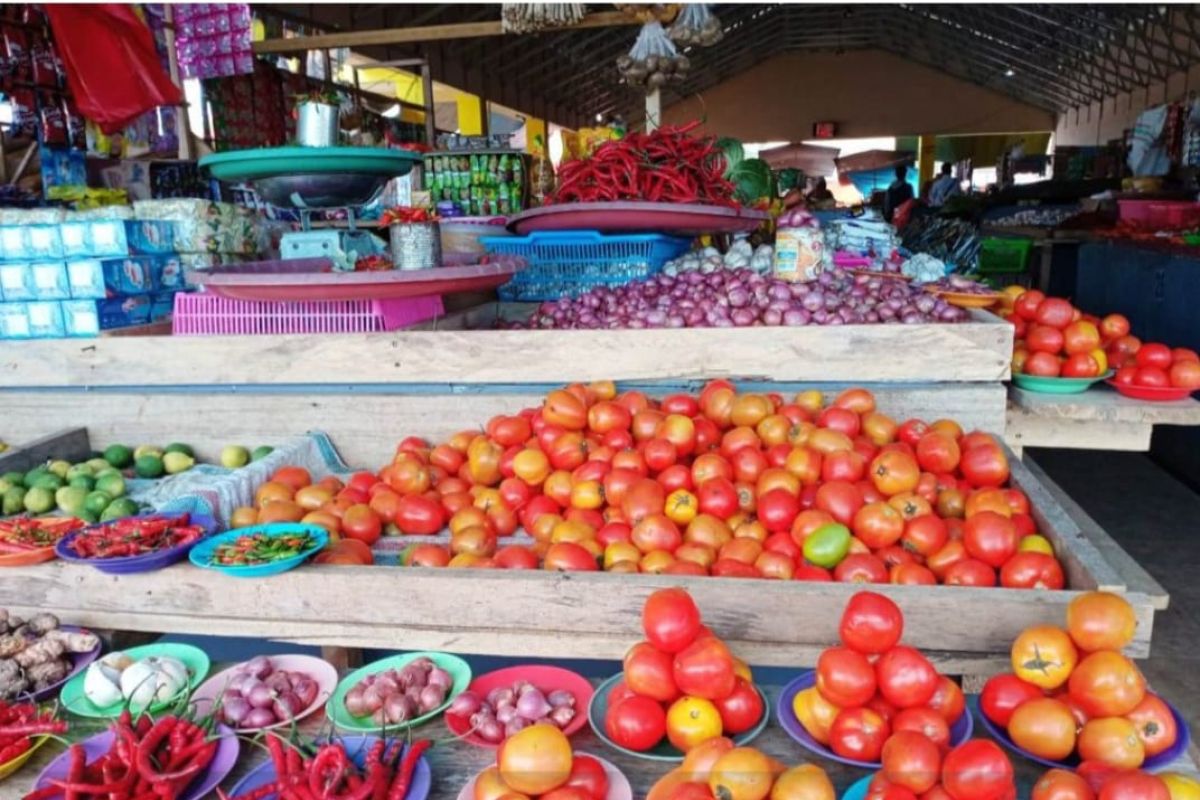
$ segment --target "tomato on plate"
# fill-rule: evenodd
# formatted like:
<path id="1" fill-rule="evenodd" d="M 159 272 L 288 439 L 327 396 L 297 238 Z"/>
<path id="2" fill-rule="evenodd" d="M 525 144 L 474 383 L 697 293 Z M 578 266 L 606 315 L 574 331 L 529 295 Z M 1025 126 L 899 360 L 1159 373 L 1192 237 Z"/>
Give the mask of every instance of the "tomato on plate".
<path id="1" fill-rule="evenodd" d="M 1169 706 L 1157 695 L 1147 692 L 1141 702 L 1131 711 L 1126 716 L 1136 727 L 1145 749 L 1146 756 L 1151 757 L 1159 754 L 1175 744 L 1178 734 L 1175 718 Z"/>
<path id="2" fill-rule="evenodd" d="M 1134 611 L 1128 601 L 1116 594 L 1095 591 L 1082 594 L 1073 599 L 1067 608 L 1067 631 L 1078 648 L 1086 653 L 1101 650 L 1120 650 L 1130 643 L 1134 637 L 1137 623 Z"/>
<path id="3" fill-rule="evenodd" d="M 776 775 L 773 760 L 757 749 L 748 747 L 736 747 L 721 755 L 713 764 L 708 777 L 708 785 L 714 797 L 724 800 L 761 800 L 767 797 Z"/>
<path id="4" fill-rule="evenodd" d="M 891 726 L 894 734 L 903 731 L 915 732 L 932 742 L 944 751 L 948 750 L 950 745 L 950 733 L 949 724 L 941 714 L 927 707 L 915 707 L 898 711 L 890 721 Z"/>
<path id="5" fill-rule="evenodd" d="M 725 697 L 733 691 L 736 679 L 732 654 L 723 642 L 712 636 L 702 636 L 676 654 L 673 661 L 673 675 L 675 684 L 683 694 L 713 700 Z"/>
<path id="6" fill-rule="evenodd" d="M 673 660 L 671 655 L 656 648 L 648 642 L 640 642 L 632 647 L 626 654 L 623 661 L 624 683 L 634 692 L 661 702 L 670 702 L 681 694 L 673 676 Z"/>
<path id="7" fill-rule="evenodd" d="M 938 745 L 922 734 L 911 730 L 902 730 L 891 733 L 881 751 L 882 773 L 887 780 L 919 794 L 930 790 L 940 779 L 941 754 Z"/>
<path id="8" fill-rule="evenodd" d="M 666 735 L 666 714 L 659 703 L 648 697 L 636 695 L 609 706 L 605 719 L 605 730 L 610 739 L 618 745 L 631 750 L 642 751 L 652 748 Z"/>
<path id="9" fill-rule="evenodd" d="M 1130 720 L 1117 717 L 1109 717 L 1089 720 L 1079 732 L 1077 740 L 1078 753 L 1081 759 L 1099 761 L 1120 770 L 1138 769 L 1145 760 L 1145 749 L 1136 727 Z"/>
<path id="10" fill-rule="evenodd" d="M 750 682 L 742 678 L 737 678 L 732 692 L 724 698 L 716 700 L 715 704 L 720 716 L 724 733 L 731 735 L 737 735 L 753 728 L 763 716 L 764 706 L 761 696 Z"/>
<path id="11" fill-rule="evenodd" d="M 1084 778 L 1069 770 L 1056 768 L 1049 770 L 1041 776 L 1033 788 L 1030 800 L 1094 800 L 1095 794 Z"/>
<path id="12" fill-rule="evenodd" d="M 1013 713 L 1021 704 L 1044 696 L 1042 690 L 1037 686 L 1009 673 L 992 676 L 985 684 L 981 692 L 979 702 L 981 711 L 991 722 L 1006 729 Z"/>
<path id="13" fill-rule="evenodd" d="M 1117 773 L 1105 781 L 1099 792 L 1098 800 L 1173 800 L 1166 784 L 1160 777 L 1136 770 L 1130 770 Z"/>
<path id="14" fill-rule="evenodd" d="M 1071 673 L 1068 684 L 1071 699 L 1090 717 L 1121 716 L 1129 713 L 1141 703 L 1146 693 L 1146 684 L 1144 676 L 1133 662 L 1122 654 L 1111 651 L 1098 651 L 1083 658 Z"/>
<path id="15" fill-rule="evenodd" d="M 685 752 L 699 744 L 722 734 L 722 718 L 717 708 L 710 700 L 685 695 L 676 700 L 667 711 L 666 722 L 668 739 L 674 746 Z"/>
<path id="16" fill-rule="evenodd" d="M 965 696 L 959 684 L 946 676 L 941 676 L 938 685 L 928 703 L 929 708 L 940 714 L 949 725 L 953 725 L 965 712 Z"/>
<path id="17" fill-rule="evenodd" d="M 875 663 L 875 671 L 878 688 L 883 697 L 898 708 L 909 708 L 927 704 L 940 683 L 940 676 L 927 658 L 914 648 L 898 644 L 881 655 Z"/>
<path id="18" fill-rule="evenodd" d="M 1001 800 L 1007 796 L 1015 778 L 1011 761 L 996 743 L 982 739 L 972 739 L 955 748 L 944 758 L 942 768 L 942 785 L 955 800 Z"/>
<path id="19" fill-rule="evenodd" d="M 830 730 L 830 749 L 839 756 L 860 761 L 873 762 L 879 761 L 885 743 L 890 733 L 889 725 L 880 714 L 871 709 L 859 707 L 846 709 L 839 713 Z"/>
<path id="20" fill-rule="evenodd" d="M 593 800 L 605 800 L 608 792 L 608 783 L 607 774 L 602 764 L 594 757 L 587 755 L 574 755 L 571 772 L 564 786 L 583 790 Z"/>
<path id="21" fill-rule="evenodd" d="M 876 671 L 864 655 L 848 647 L 836 646 L 825 649 L 818 658 L 816 670 L 816 687 L 826 700 L 842 708 L 851 708 L 864 705 L 875 694 L 877 687 Z"/>
<path id="22" fill-rule="evenodd" d="M 647 641 L 656 648 L 668 653 L 679 652 L 694 641 L 702 627 L 699 609 L 687 591 L 676 587 L 656 591 L 648 597 L 643 607 L 642 622 Z"/>
<path id="23" fill-rule="evenodd" d="M 1015 673 L 1019 678 L 1043 689 L 1055 689 L 1067 682 L 1078 661 L 1078 653 L 1067 632 L 1055 626 L 1041 625 L 1025 629 L 1014 642 L 1011 651 L 1011 661 Z"/>
<path id="24" fill-rule="evenodd" d="M 824 698 L 816 687 L 812 686 L 797 693 L 793 699 L 792 709 L 797 718 L 808 733 L 821 744 L 828 744 L 831 727 L 841 709 Z"/>
<path id="25" fill-rule="evenodd" d="M 886 596 L 875 592 L 864 591 L 854 594 L 846 605 L 839 623 L 839 634 L 843 643 L 854 651 L 865 654 L 879 654 L 891 649 L 899 642 L 903 631 L 903 615 L 896 603 Z"/>
<path id="26" fill-rule="evenodd" d="M 1074 751 L 1076 743 L 1076 724 L 1071 709 L 1065 704 L 1053 698 L 1039 698 L 1029 700 L 1015 709 L 1007 726 L 1007 730 L 1014 743 L 1038 757 L 1055 761 L 1066 759 Z"/>

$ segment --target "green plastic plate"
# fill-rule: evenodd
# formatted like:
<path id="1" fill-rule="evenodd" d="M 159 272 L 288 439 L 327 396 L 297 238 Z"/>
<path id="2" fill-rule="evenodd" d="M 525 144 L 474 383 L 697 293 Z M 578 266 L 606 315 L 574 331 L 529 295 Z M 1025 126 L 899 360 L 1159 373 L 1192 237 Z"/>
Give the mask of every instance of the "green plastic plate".
<path id="1" fill-rule="evenodd" d="M 369 717 L 353 717 L 346 708 L 344 700 L 349 690 L 365 677 L 390 669 L 400 669 L 417 658 L 426 657 L 451 675 L 453 683 L 442 705 L 432 711 L 403 723 L 386 726 L 386 730 L 393 731 L 416 726 L 436 717 L 446 709 L 455 697 L 467 689 L 472 677 L 470 666 L 462 659 L 453 655 L 434 652 L 415 652 L 385 658 L 356 670 L 343 679 L 326 705 L 326 715 L 338 729 L 360 732 L 377 732 L 381 729 Z"/>
<path id="2" fill-rule="evenodd" d="M 1114 372 L 1110 371 L 1102 375 L 1092 378 L 1069 378 L 1036 376 L 1018 373 L 1012 375 L 1013 384 L 1022 389 L 1035 392 L 1054 394 L 1072 394 L 1084 392 L 1094 384 L 1105 380 L 1112 376 Z"/>
<path id="3" fill-rule="evenodd" d="M 623 674 L 619 673 L 606 680 L 597 687 L 588 709 L 588 718 L 594 733 L 609 746 L 621 752 L 631 756 L 644 759 L 668 762 L 682 762 L 685 754 L 673 745 L 665 738 L 657 745 L 649 750 L 639 752 L 622 747 L 612 741 L 605 731 L 604 722 L 608 709 L 608 698 L 616 684 L 622 679 Z M 757 737 L 766 727 L 770 714 L 770 708 L 766 697 L 758 686 L 754 688 L 759 694 L 763 704 L 763 714 L 758 723 L 751 729 L 733 737 L 734 743 L 739 746 L 746 745 Z"/>
<path id="4" fill-rule="evenodd" d="M 191 645 L 174 643 L 157 643 L 127 649 L 122 651 L 134 661 L 153 656 L 174 658 L 185 664 L 189 673 L 188 688 L 168 701 L 151 705 L 148 711 L 152 714 L 172 707 L 183 697 L 189 696 L 206 678 L 210 668 L 210 659 L 205 652 Z M 85 670 L 77 675 L 63 687 L 59 701 L 71 713 L 79 716 L 102 719 L 116 718 L 125 707 L 126 703 L 119 703 L 103 708 L 93 704 L 84 693 Z"/>
<path id="5" fill-rule="evenodd" d="M 225 181 L 252 180 L 294 174 L 326 174 L 343 173 L 400 176 L 407 174 L 421 158 L 420 154 L 407 151 L 384 148 L 354 147 L 326 147 L 316 148 L 292 146 L 233 151 L 208 155 L 200 160 L 199 165 L 208 169 L 215 178 Z"/>

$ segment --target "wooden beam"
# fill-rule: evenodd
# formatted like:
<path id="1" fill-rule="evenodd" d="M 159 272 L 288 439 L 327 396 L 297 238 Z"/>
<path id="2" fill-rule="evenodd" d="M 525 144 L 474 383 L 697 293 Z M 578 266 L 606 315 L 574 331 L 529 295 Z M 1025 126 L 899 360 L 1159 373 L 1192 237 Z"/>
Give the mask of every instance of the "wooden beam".
<path id="1" fill-rule="evenodd" d="M 253 43 L 253 49 L 256 54 L 285 53 L 327 48 L 350 47 L 414 43 L 442 40 L 506 35 L 498 19 L 479 22 L 326 34 L 305 37 L 274 39 Z M 622 12 L 600 12 L 587 15 L 582 21 L 564 28 L 577 29 L 624 25 L 635 25 L 640 23 Z M 563 28 L 549 28 L 555 30 Z"/>

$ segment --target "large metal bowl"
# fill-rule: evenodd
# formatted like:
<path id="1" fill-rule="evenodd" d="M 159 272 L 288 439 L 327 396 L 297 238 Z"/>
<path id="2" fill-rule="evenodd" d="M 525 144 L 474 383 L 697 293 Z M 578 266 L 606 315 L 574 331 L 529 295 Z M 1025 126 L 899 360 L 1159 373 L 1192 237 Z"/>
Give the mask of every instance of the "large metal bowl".
<path id="1" fill-rule="evenodd" d="M 335 208 L 366 205 L 376 198 L 390 180 L 390 176 L 370 174 L 293 174 L 254 179 L 252 183 L 257 193 L 261 198 L 278 207 L 313 208 Z"/>

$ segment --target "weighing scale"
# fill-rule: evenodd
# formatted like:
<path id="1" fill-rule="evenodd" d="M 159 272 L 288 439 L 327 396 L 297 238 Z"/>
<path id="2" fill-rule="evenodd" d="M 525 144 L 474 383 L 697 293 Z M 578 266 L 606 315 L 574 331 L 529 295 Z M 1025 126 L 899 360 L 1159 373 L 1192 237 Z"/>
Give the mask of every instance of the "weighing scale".
<path id="1" fill-rule="evenodd" d="M 386 246 L 370 233 L 355 228 L 355 209 L 373 202 L 392 178 L 406 175 L 420 159 L 420 154 L 402 150 L 358 147 L 303 147 L 293 146 L 234 151 L 206 156 L 198 162 L 220 181 L 250 183 L 261 198 L 278 207 L 297 209 L 300 214 L 302 231 L 284 233 L 280 246 L 282 260 L 328 258 L 339 272 L 353 270 L 355 262 L 363 256 L 386 253 Z M 348 228 L 344 230 L 311 230 L 311 212 L 344 209 L 348 215 Z"/>

